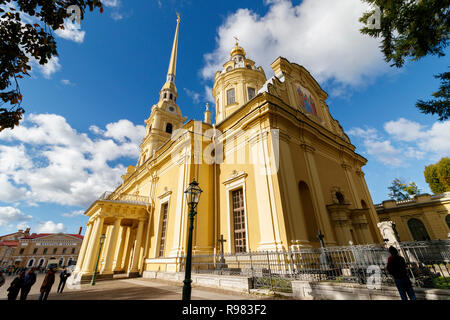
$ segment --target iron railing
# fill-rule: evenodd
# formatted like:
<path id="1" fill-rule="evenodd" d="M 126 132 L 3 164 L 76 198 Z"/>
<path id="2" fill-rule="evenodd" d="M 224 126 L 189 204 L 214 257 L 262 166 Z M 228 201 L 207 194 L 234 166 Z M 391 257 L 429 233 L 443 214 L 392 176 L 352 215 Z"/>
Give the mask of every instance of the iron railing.
<path id="1" fill-rule="evenodd" d="M 147 205 L 149 202 L 149 197 L 144 196 L 127 194 L 112 192 L 104 192 L 99 198 L 98 200 L 111 201 L 119 202 L 123 203 L 140 204 Z"/>
<path id="2" fill-rule="evenodd" d="M 274 252 L 265 251 L 230 254 L 196 255 L 192 256 L 192 273 L 206 273 L 222 275 L 235 275 L 251 277 L 255 288 L 269 288 L 273 290 L 291 292 L 291 280 L 345 282 L 365 284 L 373 280 L 373 276 L 377 276 L 381 284 L 393 285 L 393 281 L 386 269 L 386 265 L 389 254 L 386 248 L 378 245 L 354 245 L 348 246 L 303 249 L 297 250 Z M 450 287 L 450 240 L 437 240 L 435 241 L 411 242 L 404 242 L 400 244 L 400 254 L 405 257 L 412 282 L 417 286 L 424 287 Z M 183 256 L 181 269 L 184 270 L 185 259 Z"/>

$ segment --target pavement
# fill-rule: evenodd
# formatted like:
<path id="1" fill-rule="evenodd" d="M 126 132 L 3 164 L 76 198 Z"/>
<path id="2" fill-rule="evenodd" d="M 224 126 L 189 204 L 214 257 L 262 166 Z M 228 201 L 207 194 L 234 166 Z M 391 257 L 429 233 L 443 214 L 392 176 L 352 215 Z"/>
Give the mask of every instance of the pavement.
<path id="1" fill-rule="evenodd" d="M 182 283 L 178 283 L 161 280 L 144 278 L 122 279 L 103 281 L 98 281 L 94 287 L 89 284 L 84 284 L 76 288 L 66 285 L 63 293 L 57 293 L 59 281 L 59 275 L 57 274 L 56 279 L 49 296 L 48 300 L 181 300 L 182 292 Z M 194 300 L 272 300 L 273 297 L 255 295 L 193 285 L 191 299 Z M 44 278 L 45 274 L 38 274 L 37 280 L 30 292 L 28 296 L 28 300 L 38 300 L 40 287 Z M 0 289 L 0 300 L 7 300 L 7 289 L 14 278 L 13 276 L 6 276 L 6 282 Z"/>

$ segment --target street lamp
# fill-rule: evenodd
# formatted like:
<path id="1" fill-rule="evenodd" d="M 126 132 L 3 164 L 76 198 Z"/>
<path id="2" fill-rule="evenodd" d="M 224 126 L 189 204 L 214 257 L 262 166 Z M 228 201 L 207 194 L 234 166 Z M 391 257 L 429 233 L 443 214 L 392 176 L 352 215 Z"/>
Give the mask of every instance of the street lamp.
<path id="1" fill-rule="evenodd" d="M 106 235 L 104 234 L 103 233 L 100 237 L 100 244 L 99 248 L 98 255 L 95 267 L 91 282 L 90 284 L 93 286 L 94 284 L 95 286 L 95 281 L 97 274 L 97 270 L 100 257 L 101 250 L 104 242 L 106 238 Z"/>
<path id="2" fill-rule="evenodd" d="M 202 192 L 194 178 L 185 192 L 187 202 L 189 206 L 189 232 L 187 253 L 185 269 L 185 277 L 182 296 L 182 300 L 191 300 L 191 281 L 192 247 L 192 239 L 194 218 L 197 212 L 195 210 L 198 204 L 200 196 Z"/>

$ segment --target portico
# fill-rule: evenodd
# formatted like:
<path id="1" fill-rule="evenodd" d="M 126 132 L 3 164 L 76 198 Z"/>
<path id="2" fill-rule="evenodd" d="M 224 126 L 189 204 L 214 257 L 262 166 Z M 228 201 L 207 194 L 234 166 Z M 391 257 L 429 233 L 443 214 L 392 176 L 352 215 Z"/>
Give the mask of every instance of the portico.
<path id="1" fill-rule="evenodd" d="M 138 276 L 141 270 L 144 252 L 145 242 L 144 236 L 149 218 L 150 206 L 147 197 L 137 196 L 125 196 L 118 197 L 113 194 L 101 197 L 85 212 L 89 219 L 85 236 L 78 259 L 75 271 L 77 282 L 86 282 L 92 277 L 97 259 L 99 258 L 97 273 L 99 279 L 112 278 L 114 274 L 125 274 L 129 277 Z M 100 252 L 100 238 L 103 233 L 106 237 Z"/>

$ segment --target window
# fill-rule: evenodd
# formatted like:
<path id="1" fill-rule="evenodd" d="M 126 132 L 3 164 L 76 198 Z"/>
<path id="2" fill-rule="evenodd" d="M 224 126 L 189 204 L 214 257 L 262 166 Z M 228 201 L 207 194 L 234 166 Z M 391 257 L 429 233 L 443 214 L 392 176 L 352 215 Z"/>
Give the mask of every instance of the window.
<path id="1" fill-rule="evenodd" d="M 232 67 L 230 66 L 225 70 L 228 72 L 232 70 Z"/>
<path id="2" fill-rule="evenodd" d="M 56 254 L 57 252 L 57 248 L 54 248 L 53 250 L 53 254 Z"/>
<path id="3" fill-rule="evenodd" d="M 164 252 L 166 233 L 167 222 L 168 208 L 168 203 L 164 203 L 161 208 L 161 232 L 159 250 L 159 257 L 163 257 L 164 256 Z"/>
<path id="4" fill-rule="evenodd" d="M 250 87 L 246 90 L 248 90 L 248 100 L 250 100 L 254 98 L 256 94 L 256 92 L 254 88 L 250 88 Z"/>
<path id="5" fill-rule="evenodd" d="M 418 219 L 414 218 L 412 218 L 408 220 L 408 226 L 412 235 L 414 241 L 421 241 L 430 240 L 430 238 L 426 229 L 422 221 Z"/>
<path id="6" fill-rule="evenodd" d="M 342 193 L 338 191 L 337 193 L 336 191 L 336 197 L 340 205 L 341 204 L 345 204 L 345 199 Z"/>
<path id="7" fill-rule="evenodd" d="M 361 207 L 365 209 L 365 208 L 369 208 L 368 207 L 365 201 L 363 200 L 361 200 Z"/>
<path id="8" fill-rule="evenodd" d="M 232 89 L 227 90 L 227 103 L 228 105 L 231 104 L 235 103 L 235 90 L 234 88 Z"/>
<path id="9" fill-rule="evenodd" d="M 44 247 L 43 253 L 44 255 L 47 254 L 47 250 L 49 249 L 45 248 Z"/>
<path id="10" fill-rule="evenodd" d="M 172 125 L 171 123 L 167 123 L 166 128 L 166 133 L 172 134 Z"/>
<path id="11" fill-rule="evenodd" d="M 63 254 L 65 254 L 67 249 L 65 248 L 63 248 L 62 253 Z"/>
<path id="12" fill-rule="evenodd" d="M 170 96 L 170 100 L 173 100 L 173 96 L 171 92 Z"/>
<path id="13" fill-rule="evenodd" d="M 33 254 L 36 254 L 38 250 L 39 249 L 35 248 L 34 247 Z"/>
<path id="14" fill-rule="evenodd" d="M 239 189 L 232 192 L 232 199 L 233 217 L 234 239 L 234 247 L 236 253 L 242 252 L 246 252 L 246 242 L 245 219 L 245 213 L 243 197 L 243 189 Z"/>
<path id="15" fill-rule="evenodd" d="M 24 252 L 24 249 L 23 248 L 19 250 L 21 251 L 19 253 L 21 256 Z"/>
<path id="16" fill-rule="evenodd" d="M 252 69 L 251 65 L 247 64 L 249 65 L 246 65 L 247 69 Z"/>
<path id="17" fill-rule="evenodd" d="M 72 248 L 71 253 L 71 254 L 75 254 L 75 248 Z"/>

